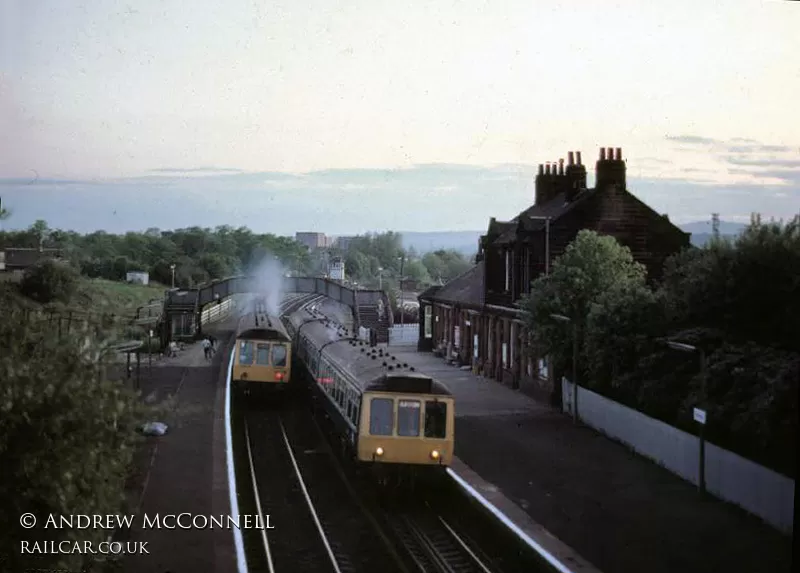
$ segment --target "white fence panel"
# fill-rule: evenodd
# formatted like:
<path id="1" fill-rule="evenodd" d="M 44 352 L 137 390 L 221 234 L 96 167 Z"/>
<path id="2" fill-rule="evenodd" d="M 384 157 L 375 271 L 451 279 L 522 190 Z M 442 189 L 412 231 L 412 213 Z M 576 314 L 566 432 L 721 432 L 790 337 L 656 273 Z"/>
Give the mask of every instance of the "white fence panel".
<path id="1" fill-rule="evenodd" d="M 577 409 L 581 421 L 609 436 L 625 443 L 636 451 L 690 482 L 697 484 L 699 480 L 699 438 L 584 388 L 578 386 Z M 707 491 L 720 498 L 733 503 L 756 515 L 785 533 L 793 532 L 793 517 L 795 481 L 787 477 L 729 451 L 706 442 L 705 473 Z M 570 382 L 562 380 L 562 402 L 564 411 L 572 414 L 573 388 Z"/>
<path id="2" fill-rule="evenodd" d="M 411 324 L 398 325 L 396 324 L 389 329 L 389 345 L 404 346 L 416 345 L 418 343 L 419 335 L 419 323 L 409 323 Z"/>

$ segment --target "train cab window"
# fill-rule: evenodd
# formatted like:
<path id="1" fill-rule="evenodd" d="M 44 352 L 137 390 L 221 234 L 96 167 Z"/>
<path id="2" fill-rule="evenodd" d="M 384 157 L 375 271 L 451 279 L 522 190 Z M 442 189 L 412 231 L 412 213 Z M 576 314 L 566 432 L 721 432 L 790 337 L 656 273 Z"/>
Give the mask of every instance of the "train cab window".
<path id="1" fill-rule="evenodd" d="M 252 364 L 253 360 L 253 343 L 249 341 L 241 341 L 239 349 L 239 363 L 242 365 L 248 365 Z"/>
<path id="2" fill-rule="evenodd" d="M 256 358 L 256 364 L 258 365 L 265 366 L 269 365 L 269 344 L 257 343 Z"/>
<path id="3" fill-rule="evenodd" d="M 416 437 L 420 435 L 420 414 L 421 406 L 419 401 L 413 400 L 400 400 L 398 404 L 398 418 L 397 422 L 398 430 L 398 436 Z"/>
<path id="4" fill-rule="evenodd" d="M 447 404 L 442 402 L 427 401 L 425 407 L 425 437 L 430 438 L 445 438 L 447 418 Z"/>
<path id="5" fill-rule="evenodd" d="M 284 345 L 276 344 L 272 346 L 272 360 L 273 366 L 280 367 L 285 367 L 287 360 L 287 351 Z"/>
<path id="6" fill-rule="evenodd" d="M 371 401 L 370 424 L 370 434 L 375 435 L 392 435 L 394 423 L 393 400 L 384 398 L 373 398 Z"/>

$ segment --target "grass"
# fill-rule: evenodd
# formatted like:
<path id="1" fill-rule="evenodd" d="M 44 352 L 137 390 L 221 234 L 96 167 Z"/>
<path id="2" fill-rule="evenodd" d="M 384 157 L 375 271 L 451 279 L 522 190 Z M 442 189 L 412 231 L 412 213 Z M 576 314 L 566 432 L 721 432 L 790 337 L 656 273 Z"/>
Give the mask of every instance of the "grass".
<path id="1" fill-rule="evenodd" d="M 2 296 L 20 308 L 26 308 L 46 314 L 52 312 L 63 315 L 72 312 L 78 317 L 89 315 L 114 315 L 119 319 L 129 320 L 134 317 L 138 308 L 153 301 L 158 304 L 163 301 L 165 287 L 158 284 L 143 285 L 112 281 L 103 279 L 91 279 L 81 276 L 76 292 L 68 302 L 55 302 L 47 304 L 40 304 L 20 294 L 12 280 L 0 282 L 0 289 Z"/>
<path id="2" fill-rule="evenodd" d="M 131 316 L 135 315 L 137 308 L 147 304 L 152 300 L 159 303 L 163 300 L 165 287 L 158 284 L 143 285 L 112 281 L 103 279 L 90 279 L 82 278 L 78 291 L 66 307 L 71 310 L 90 310 L 94 313 L 103 314 L 114 314 L 120 316 Z"/>

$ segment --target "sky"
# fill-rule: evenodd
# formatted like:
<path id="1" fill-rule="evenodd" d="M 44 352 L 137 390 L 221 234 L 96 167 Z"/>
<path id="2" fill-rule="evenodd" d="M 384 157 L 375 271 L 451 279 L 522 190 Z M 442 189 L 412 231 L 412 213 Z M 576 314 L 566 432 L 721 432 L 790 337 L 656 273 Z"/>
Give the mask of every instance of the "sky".
<path id="1" fill-rule="evenodd" d="M 4 227 L 24 227 L 40 217 L 61 228 L 113 230 L 240 224 L 284 234 L 307 229 L 339 234 L 390 229 L 417 231 L 485 229 L 489 216 L 507 220 L 532 203 L 535 166 L 580 149 L 591 175 L 599 146 L 623 147 L 631 192 L 676 222 L 707 219 L 716 211 L 726 220 L 746 220 L 754 210 L 767 217 L 788 218 L 800 211 L 800 33 L 800 6 L 792 2 L 745 0 L 638 1 L 395 1 L 124 0 L 0 0 L 0 198 L 14 213 Z"/>

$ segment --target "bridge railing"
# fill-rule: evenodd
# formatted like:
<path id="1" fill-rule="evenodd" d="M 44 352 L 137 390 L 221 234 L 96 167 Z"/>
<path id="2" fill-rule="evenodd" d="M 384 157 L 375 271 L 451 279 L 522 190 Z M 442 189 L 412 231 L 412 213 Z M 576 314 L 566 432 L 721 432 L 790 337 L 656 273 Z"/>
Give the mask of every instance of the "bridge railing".
<path id="1" fill-rule="evenodd" d="M 229 316 L 236 307 L 237 302 L 235 297 L 228 297 L 218 304 L 212 304 L 201 312 L 200 319 L 201 324 L 207 324 L 221 320 Z"/>

